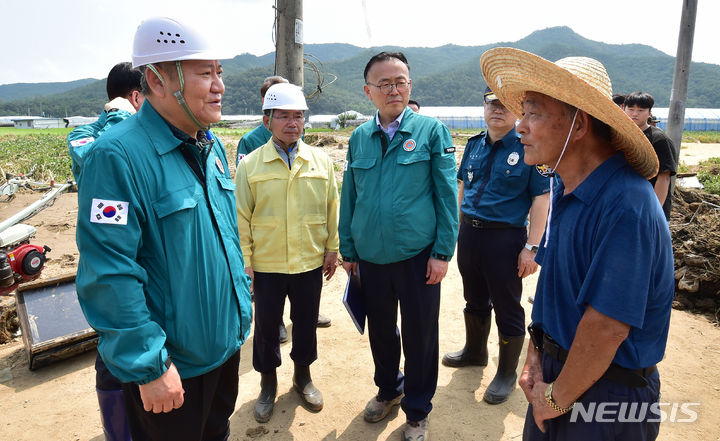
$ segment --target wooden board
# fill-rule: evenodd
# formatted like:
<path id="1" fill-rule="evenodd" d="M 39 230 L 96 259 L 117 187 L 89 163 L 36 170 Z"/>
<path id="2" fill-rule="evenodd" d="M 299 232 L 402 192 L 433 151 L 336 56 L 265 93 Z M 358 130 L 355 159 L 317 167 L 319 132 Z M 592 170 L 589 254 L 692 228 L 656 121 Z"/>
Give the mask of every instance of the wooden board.
<path id="1" fill-rule="evenodd" d="M 97 334 L 87 323 L 79 304 L 75 287 L 75 274 L 45 279 L 22 285 L 17 289 L 17 311 L 30 369 L 33 370 L 48 364 L 94 349 L 97 345 Z"/>

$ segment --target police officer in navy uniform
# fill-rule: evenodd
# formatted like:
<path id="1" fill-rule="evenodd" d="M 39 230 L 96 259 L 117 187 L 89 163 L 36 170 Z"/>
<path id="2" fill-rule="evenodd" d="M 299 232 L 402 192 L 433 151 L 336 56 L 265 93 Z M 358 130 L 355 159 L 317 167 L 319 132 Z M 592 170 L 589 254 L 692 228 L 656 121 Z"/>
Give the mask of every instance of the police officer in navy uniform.
<path id="1" fill-rule="evenodd" d="M 462 350 L 444 355 L 442 363 L 453 368 L 471 365 L 487 366 L 488 360 L 487 342 L 491 325 L 491 313 L 494 308 L 499 337 L 498 371 L 484 394 L 484 400 L 492 405 L 506 401 L 516 382 L 516 370 L 525 335 L 525 313 L 521 305 L 522 279 L 534 273 L 538 269 L 534 257 L 544 229 L 548 208 L 549 178 L 542 168 L 526 165 L 523 160 L 524 151 L 515 127 L 516 119 L 487 87 L 484 96 L 484 116 L 489 130 L 470 139 L 465 149 L 457 177 L 459 184 L 460 225 L 457 262 L 463 281 L 463 287 L 466 304 L 464 311 L 466 330 L 466 343 Z"/>

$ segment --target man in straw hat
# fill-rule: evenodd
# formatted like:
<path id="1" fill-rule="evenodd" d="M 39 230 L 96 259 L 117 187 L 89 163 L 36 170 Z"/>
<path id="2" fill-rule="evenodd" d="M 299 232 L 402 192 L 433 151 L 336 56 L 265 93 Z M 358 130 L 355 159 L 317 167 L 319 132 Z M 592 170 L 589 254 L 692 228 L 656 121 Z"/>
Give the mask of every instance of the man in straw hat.
<path id="1" fill-rule="evenodd" d="M 234 409 L 238 388 L 239 349 L 250 330 L 251 310 L 248 279 L 245 274 L 237 226 L 234 189 L 223 144 L 209 131 L 209 125 L 220 120 L 224 89 L 220 59 L 229 58 L 229 54 L 220 54 L 196 28 L 169 18 L 159 17 L 144 20 L 136 30 L 132 58 L 134 67 L 142 66 L 144 103 L 137 113 L 104 133 L 86 155 L 78 187 L 77 241 L 80 257 L 76 283 L 79 300 L 90 325 L 99 333 L 99 350 L 108 368 L 122 383 L 132 440 L 223 440 L 229 437 L 229 418 Z"/>
<path id="2" fill-rule="evenodd" d="M 602 64 L 590 58 L 570 57 L 552 63 L 533 54 L 511 48 L 496 48 L 485 53 L 480 60 L 484 77 L 504 104 L 521 119 L 517 130 L 522 136 L 527 164 L 548 164 L 563 181 L 551 180 L 552 196 L 548 225 L 535 260 L 542 266 L 533 307 L 531 331 L 532 340 L 519 382 L 529 402 L 523 440 L 608 440 L 654 440 L 659 431 L 659 377 L 656 365 L 664 356 L 674 287 L 671 236 L 660 205 L 646 178 L 656 175 L 659 161 L 643 133 L 612 100 L 611 82 Z"/>

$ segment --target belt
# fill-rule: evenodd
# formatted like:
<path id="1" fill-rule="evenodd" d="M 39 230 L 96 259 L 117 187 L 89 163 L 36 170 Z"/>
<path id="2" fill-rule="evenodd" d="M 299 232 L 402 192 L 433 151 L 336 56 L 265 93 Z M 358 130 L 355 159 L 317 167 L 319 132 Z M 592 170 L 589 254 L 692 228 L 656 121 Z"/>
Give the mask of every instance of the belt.
<path id="1" fill-rule="evenodd" d="M 657 370 L 656 365 L 640 369 L 633 369 L 625 368 L 613 363 L 609 366 L 607 371 L 603 374 L 602 378 L 612 382 L 630 387 L 637 388 L 648 386 L 647 377 Z M 545 334 L 543 337 L 543 344 L 542 348 L 544 352 L 552 358 L 562 363 L 566 361 L 569 352 L 557 344 L 552 338 Z"/>
<path id="2" fill-rule="evenodd" d="M 463 214 L 462 216 L 463 222 L 470 225 L 475 228 L 482 229 L 496 229 L 515 228 L 519 228 L 509 223 L 483 220 L 483 219 L 476 218 Z"/>

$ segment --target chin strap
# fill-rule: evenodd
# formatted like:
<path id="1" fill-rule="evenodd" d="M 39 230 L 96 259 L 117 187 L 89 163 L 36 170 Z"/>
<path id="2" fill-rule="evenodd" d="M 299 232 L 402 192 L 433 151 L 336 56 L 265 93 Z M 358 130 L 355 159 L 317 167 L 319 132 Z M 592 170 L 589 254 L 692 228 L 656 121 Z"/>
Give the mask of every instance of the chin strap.
<path id="1" fill-rule="evenodd" d="M 550 234 L 550 228 L 552 216 L 553 206 L 554 184 L 555 171 L 561 160 L 565 152 L 570 139 L 576 118 L 577 116 L 578 110 L 577 108 L 572 121 L 571 127 L 567 136 L 564 146 L 560 155 L 555 165 L 552 169 L 552 173 L 550 176 L 550 202 L 545 234 L 545 240 L 543 246 L 547 247 L 548 242 Z"/>
<path id="2" fill-rule="evenodd" d="M 183 94 L 184 90 L 184 78 L 181 65 L 181 61 L 175 61 L 180 86 L 179 90 L 172 93 L 172 94 L 176 99 L 178 103 L 188 117 L 201 131 L 206 132 L 211 128 L 207 125 L 203 125 L 194 115 L 187 104 Z M 148 68 L 152 70 L 158 77 L 162 83 L 163 87 L 167 89 L 166 84 L 162 76 L 153 64 L 147 64 Z"/>

